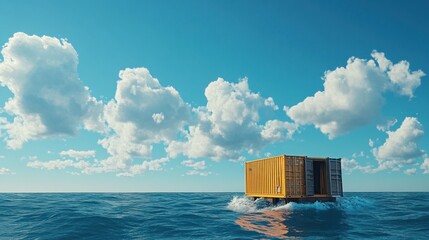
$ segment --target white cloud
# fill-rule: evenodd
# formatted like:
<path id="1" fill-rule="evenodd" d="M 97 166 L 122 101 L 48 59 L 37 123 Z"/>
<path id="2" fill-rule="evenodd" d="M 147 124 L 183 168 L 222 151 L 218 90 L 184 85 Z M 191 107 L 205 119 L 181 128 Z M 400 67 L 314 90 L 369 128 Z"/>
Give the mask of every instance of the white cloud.
<path id="1" fill-rule="evenodd" d="M 84 169 L 89 167 L 91 165 L 87 162 L 82 160 L 80 161 L 64 160 L 56 159 L 58 160 L 53 160 L 45 162 L 41 161 L 35 161 L 29 162 L 28 161 L 27 166 L 33 168 L 37 168 L 50 170 L 59 169 L 64 169 L 70 167 L 72 167 L 80 169 Z"/>
<path id="2" fill-rule="evenodd" d="M 391 127 L 395 125 L 397 123 L 397 119 L 391 119 L 393 120 L 389 120 L 384 124 L 380 124 L 376 126 L 377 130 L 384 132 L 389 131 Z"/>
<path id="3" fill-rule="evenodd" d="M 372 148 L 374 145 L 374 141 L 371 139 L 369 139 L 368 145 Z"/>
<path id="4" fill-rule="evenodd" d="M 160 123 L 164 120 L 164 116 L 163 113 L 154 113 L 152 116 L 153 119 L 155 123 L 159 124 Z"/>
<path id="5" fill-rule="evenodd" d="M 365 173 L 373 173 L 374 171 L 372 167 L 370 166 L 363 166 L 359 164 L 359 162 L 354 159 L 350 159 L 344 158 L 341 160 L 342 166 L 342 170 L 347 173 L 350 173 L 354 171 L 358 170 Z"/>
<path id="6" fill-rule="evenodd" d="M 303 101 L 287 110 L 287 115 L 297 123 L 301 125 L 312 124 L 331 139 L 369 123 L 379 114 L 384 101 L 383 93 L 388 90 L 397 92 L 402 95 L 412 97 L 414 91 L 420 84 L 420 78 L 426 75 L 420 70 L 409 73 L 409 62 L 403 61 L 397 64 L 393 64 L 380 53 L 374 51 L 371 56 L 377 61 L 361 59 L 353 57 L 348 60 L 346 67 L 340 67 L 332 71 L 325 72 L 324 78 L 324 90 L 316 92 L 314 96 L 308 97 Z"/>
<path id="7" fill-rule="evenodd" d="M 62 157 L 70 157 L 76 160 L 66 159 L 58 159 L 47 161 L 39 161 L 37 156 L 32 156 L 28 157 L 29 162 L 27 163 L 27 167 L 43 169 L 52 170 L 58 169 L 61 170 L 67 168 L 74 168 L 79 169 L 82 173 L 86 173 L 88 174 L 92 173 L 94 168 L 96 168 L 99 164 L 97 161 L 93 162 L 82 160 L 83 159 L 91 158 L 95 157 L 96 152 L 93 150 L 81 151 L 70 149 L 65 151 L 62 151 L 58 154 Z"/>
<path id="8" fill-rule="evenodd" d="M 121 171 L 115 175 L 120 176 L 133 176 L 142 173 L 146 171 L 158 171 L 162 170 L 162 168 L 169 160 L 168 158 L 164 158 L 153 160 L 148 161 L 144 161 L 140 164 L 135 164 L 130 166 L 126 165 L 120 166 L 121 162 L 116 160 L 111 160 L 109 157 L 107 160 L 101 161 L 97 161 L 91 162 L 82 160 L 78 161 L 68 160 L 63 160 L 59 159 L 47 161 L 32 161 L 27 163 L 27 167 L 36 168 L 51 170 L 59 169 L 60 170 L 68 168 L 75 168 L 80 170 L 80 173 L 89 174 L 97 173 L 114 172 Z M 112 161 L 112 163 L 108 163 L 107 161 Z M 113 164 L 117 164 L 116 166 Z"/>
<path id="9" fill-rule="evenodd" d="M 395 89 L 395 91 L 402 95 L 413 97 L 414 90 L 421 84 L 421 78 L 426 74 L 420 70 L 410 72 L 409 66 L 409 62 L 405 61 L 401 61 L 396 64 L 392 64 L 392 62 L 385 57 L 384 53 L 374 52 L 372 54 L 372 56 L 378 63 L 381 71 L 386 72 L 390 80 L 394 84 L 390 85 Z"/>
<path id="10" fill-rule="evenodd" d="M 105 113 L 106 119 L 109 125 L 118 136 L 125 137 L 135 143 L 156 143 L 162 141 L 169 141 L 176 136 L 177 132 L 190 120 L 190 106 L 184 102 L 177 91 L 172 87 L 163 87 L 155 77 L 154 79 L 146 68 L 138 68 L 130 69 L 128 68 L 119 72 L 120 79 L 117 83 L 117 89 L 114 100 L 109 101 L 106 107 Z M 155 117 L 162 121 L 154 121 Z"/>
<path id="11" fill-rule="evenodd" d="M 242 156 L 238 156 L 240 157 L 233 159 L 229 159 L 230 162 L 241 163 L 245 161 L 246 161 L 246 157 Z M 248 153 L 251 154 L 253 153 Z"/>
<path id="12" fill-rule="evenodd" d="M 65 156 L 73 158 L 79 160 L 79 159 L 83 159 L 93 157 L 95 157 L 96 152 L 94 150 L 80 151 L 71 149 L 66 151 L 61 151 L 60 154 L 61 156 Z"/>
<path id="13" fill-rule="evenodd" d="M 266 100 L 265 98 L 264 105 L 272 108 L 275 110 L 278 110 L 279 108 L 275 103 L 272 97 L 268 97 Z"/>
<path id="14" fill-rule="evenodd" d="M 421 164 L 420 168 L 424 170 L 423 174 L 424 173 L 425 174 L 429 174 L 429 157 L 427 156 L 425 156 L 424 159 L 423 163 Z"/>
<path id="15" fill-rule="evenodd" d="M 117 90 L 114 99 L 108 102 L 104 111 L 106 121 L 110 129 L 110 134 L 97 142 L 106 149 L 110 156 L 104 160 L 98 161 L 82 171 L 87 174 L 107 172 L 118 172 L 116 176 L 133 176 L 148 171 L 161 170 L 161 168 L 169 159 L 165 158 L 154 160 L 144 161 L 140 164 L 132 164 L 136 158 L 149 158 L 152 152 L 153 144 L 164 142 L 167 143 L 173 139 L 191 119 L 190 106 L 182 100 L 178 92 L 172 87 L 163 87 L 156 78 L 152 77 L 147 69 L 143 68 L 128 69 L 128 68 L 119 72 L 120 79 L 117 83 Z"/>
<path id="16" fill-rule="evenodd" d="M 133 165 L 128 168 L 129 169 L 125 171 L 117 174 L 117 176 L 132 176 L 143 173 L 143 172 L 148 171 L 161 171 L 163 166 L 170 160 L 167 158 L 162 158 L 160 159 L 148 161 L 144 161 L 140 164 Z"/>
<path id="17" fill-rule="evenodd" d="M 271 142 L 275 142 L 280 141 L 284 139 L 291 139 L 297 128 L 296 124 L 291 123 L 289 122 L 285 122 L 277 120 L 268 120 L 265 124 L 262 131 L 261 132 L 261 136 L 265 139 Z"/>
<path id="18" fill-rule="evenodd" d="M 10 169 L 6 168 L 0 168 L 0 175 L 14 175 L 14 174 Z"/>
<path id="19" fill-rule="evenodd" d="M 186 175 L 196 175 L 203 176 L 207 176 L 211 174 L 211 172 L 206 172 L 195 170 L 190 170 L 186 172 Z"/>
<path id="20" fill-rule="evenodd" d="M 133 157 L 149 157 L 152 152 L 152 146 L 149 144 L 141 144 L 135 143 L 131 141 L 127 142 L 129 136 L 121 136 L 116 135 L 99 140 L 98 142 L 102 147 L 106 149 L 108 153 L 118 159 L 123 159 L 127 160 Z"/>
<path id="21" fill-rule="evenodd" d="M 118 158 L 114 156 L 111 156 L 101 161 L 99 160 L 95 160 L 92 162 L 87 161 L 88 165 L 85 168 L 81 169 L 81 173 L 88 174 L 104 173 L 121 172 L 126 171 L 129 165 L 130 164 L 126 161 L 130 159 L 126 159 Z"/>
<path id="22" fill-rule="evenodd" d="M 196 170 L 202 170 L 206 168 L 205 163 L 205 161 L 194 162 L 193 160 L 184 160 L 186 161 L 182 161 L 181 164 L 188 167 L 192 168 Z"/>
<path id="23" fill-rule="evenodd" d="M 358 153 L 353 153 L 352 156 L 354 158 L 358 158 L 358 157 L 362 158 L 366 156 L 365 155 L 363 151 L 362 151 Z"/>
<path id="24" fill-rule="evenodd" d="M 286 106 L 283 106 L 283 110 L 287 115 L 288 110 L 289 112 L 290 107 Z"/>
<path id="25" fill-rule="evenodd" d="M 373 154 L 376 158 L 379 164 L 379 170 L 390 169 L 397 170 L 404 166 L 414 163 L 415 159 L 422 156 L 425 153 L 418 146 L 419 139 L 423 136 L 424 132 L 423 127 L 420 122 L 416 118 L 412 117 L 406 117 L 399 128 L 395 131 L 387 131 L 388 136 L 384 144 L 378 147 L 372 149 Z"/>
<path id="26" fill-rule="evenodd" d="M 278 121 L 280 120 L 271 120 L 264 124 L 260 124 L 259 111 L 264 108 L 273 108 L 274 101 L 262 98 L 258 93 L 251 92 L 249 88 L 247 78 L 243 79 L 237 84 L 228 82 L 219 77 L 217 80 L 210 83 L 205 90 L 205 95 L 207 99 L 207 103 L 206 107 L 195 108 L 194 113 L 198 116 L 198 120 L 197 124 L 189 126 L 189 130 L 185 133 L 186 141 L 172 141 L 166 149 L 168 153 L 171 157 L 176 157 L 179 153 L 191 158 L 209 157 L 215 160 L 226 159 L 224 158 L 237 159 L 242 151 L 255 152 L 261 150 L 266 144 L 277 141 L 284 140 L 291 137 L 296 128 L 294 124 Z"/>
<path id="27" fill-rule="evenodd" d="M 212 172 L 202 171 L 203 170 L 206 168 L 205 161 L 200 161 L 196 162 L 192 160 L 184 160 L 186 161 L 182 161 L 181 164 L 192 169 L 186 172 L 186 175 L 193 175 L 208 176 Z"/>
<path id="28" fill-rule="evenodd" d="M 5 129 L 7 133 L 6 141 L 9 148 L 16 149 L 21 148 L 24 143 L 30 140 L 54 136 L 74 135 L 82 124 L 87 130 L 103 131 L 104 126 L 101 120 L 102 103 L 91 97 L 88 88 L 81 83 L 77 72 L 78 56 L 72 45 L 65 40 L 47 36 L 39 37 L 34 35 L 30 36 L 23 33 L 15 33 L 3 47 L 1 52 L 4 59 L 0 64 L 0 83 L 11 91 L 13 95 L 6 103 L 4 107 L 5 112 L 15 118 L 10 122 L 2 123 L 0 128 Z"/>
<path id="29" fill-rule="evenodd" d="M 416 173 L 417 169 L 415 168 L 409 168 L 411 169 L 407 169 L 403 172 L 407 175 L 414 175 Z"/>
<path id="30" fill-rule="evenodd" d="M 150 157 L 152 149 L 152 144 L 163 142 L 167 143 L 176 137 L 177 133 L 191 120 L 191 113 L 190 106 L 184 102 L 177 91 L 172 86 L 165 87 L 161 85 L 157 79 L 153 77 L 146 68 L 128 68 L 119 72 L 120 79 L 117 83 L 117 88 L 114 100 L 109 101 L 105 108 L 105 118 L 109 127 L 113 130 L 113 134 L 100 140 L 99 144 L 107 150 L 111 157 L 104 162 L 104 164 L 112 164 L 117 167 L 126 168 L 126 162 L 135 157 Z"/>

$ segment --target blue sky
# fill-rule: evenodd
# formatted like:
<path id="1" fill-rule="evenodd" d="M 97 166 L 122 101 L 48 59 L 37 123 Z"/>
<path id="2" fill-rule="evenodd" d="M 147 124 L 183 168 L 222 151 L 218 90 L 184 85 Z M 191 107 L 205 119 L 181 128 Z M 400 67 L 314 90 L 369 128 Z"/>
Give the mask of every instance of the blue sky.
<path id="1" fill-rule="evenodd" d="M 427 3 L 423 1 L 396 2 L 386 1 L 325 2 L 321 1 L 92 1 L 8 1 L 0 9 L 0 41 L 3 46 L 0 65 L 0 191 L 244 191 L 243 161 L 282 154 L 343 157 L 344 187 L 345 191 L 429 191 L 429 143 L 426 131 L 429 121 L 427 110 L 429 38 Z"/>

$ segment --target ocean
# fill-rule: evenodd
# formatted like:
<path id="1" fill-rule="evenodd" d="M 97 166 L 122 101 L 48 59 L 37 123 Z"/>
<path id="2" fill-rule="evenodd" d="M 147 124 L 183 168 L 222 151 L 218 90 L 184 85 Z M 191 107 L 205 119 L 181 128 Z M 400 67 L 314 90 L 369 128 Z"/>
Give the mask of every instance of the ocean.
<path id="1" fill-rule="evenodd" d="M 281 239 L 292 238 L 315 239 L 429 239 L 429 193 L 347 193 L 335 203 L 298 204 L 294 203 L 273 207 L 268 206 L 262 201 L 252 202 L 241 193 L 1 193 L 0 198 L 0 239 Z"/>

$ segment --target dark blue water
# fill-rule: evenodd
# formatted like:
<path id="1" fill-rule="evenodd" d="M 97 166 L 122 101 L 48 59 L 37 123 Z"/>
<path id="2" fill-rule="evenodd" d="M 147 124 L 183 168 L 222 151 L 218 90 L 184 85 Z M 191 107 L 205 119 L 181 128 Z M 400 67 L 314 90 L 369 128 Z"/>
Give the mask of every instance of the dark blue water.
<path id="1" fill-rule="evenodd" d="M 31 194 L 0 194 L 0 239 L 79 239 L 83 238 L 98 239 L 261 239 L 294 238 L 321 239 L 330 238 L 360 239 L 364 238 L 383 239 L 429 239 L 429 193 L 348 193 L 336 203 L 292 204 L 276 207 L 261 208 L 261 202 L 254 203 L 243 197 L 241 193 L 53 193 Z"/>

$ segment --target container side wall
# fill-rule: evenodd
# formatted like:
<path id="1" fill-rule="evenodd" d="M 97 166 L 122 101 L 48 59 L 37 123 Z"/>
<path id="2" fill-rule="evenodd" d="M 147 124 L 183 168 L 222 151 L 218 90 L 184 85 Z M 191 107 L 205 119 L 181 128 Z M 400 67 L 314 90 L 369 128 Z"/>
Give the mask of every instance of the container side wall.
<path id="1" fill-rule="evenodd" d="M 284 155 L 248 162 L 246 162 L 245 172 L 246 180 L 246 188 L 246 196 L 263 197 L 285 198 L 285 159 Z"/>
<path id="2" fill-rule="evenodd" d="M 301 156 L 285 156 L 286 170 L 286 197 L 301 197 L 306 195 L 305 186 L 305 167 L 304 169 L 305 161 L 305 157 Z"/>

